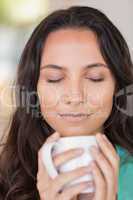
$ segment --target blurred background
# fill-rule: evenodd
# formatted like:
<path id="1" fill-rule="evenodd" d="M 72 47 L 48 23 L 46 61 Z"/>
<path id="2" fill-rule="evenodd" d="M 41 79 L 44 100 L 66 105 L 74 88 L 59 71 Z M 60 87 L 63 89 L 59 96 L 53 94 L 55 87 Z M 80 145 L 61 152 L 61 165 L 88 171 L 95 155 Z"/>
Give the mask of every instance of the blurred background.
<path id="1" fill-rule="evenodd" d="M 122 33 L 126 40 L 129 46 L 132 57 L 133 55 L 133 4 L 133 0 L 111 0 L 113 1 L 105 0 L 0 0 L 0 136 L 2 136 L 5 131 L 6 125 L 7 125 L 13 111 L 14 106 L 13 106 L 11 101 L 12 85 L 13 81 L 15 80 L 18 63 L 22 52 L 25 45 L 29 37 L 33 30 L 40 21 L 51 12 L 60 8 L 65 8 L 74 5 L 85 5 L 94 7 L 99 9 L 105 13 L 113 22 L 119 29 Z"/>

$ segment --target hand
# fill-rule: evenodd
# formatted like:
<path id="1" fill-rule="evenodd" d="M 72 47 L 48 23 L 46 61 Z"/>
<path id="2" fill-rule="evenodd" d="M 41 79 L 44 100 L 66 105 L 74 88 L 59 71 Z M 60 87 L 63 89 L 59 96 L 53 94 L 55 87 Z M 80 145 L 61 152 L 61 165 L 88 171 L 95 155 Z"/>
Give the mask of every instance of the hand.
<path id="1" fill-rule="evenodd" d="M 48 174 L 44 164 L 42 163 L 41 154 L 41 148 L 38 153 L 38 164 L 37 183 L 37 188 L 39 192 L 41 200 L 70 200 L 74 198 L 76 196 L 81 193 L 81 191 L 85 189 L 90 186 L 91 188 L 93 184 L 92 182 L 83 182 L 79 184 L 76 184 L 63 190 L 63 186 L 69 182 L 70 182 L 81 176 L 83 176 L 91 172 L 90 168 L 88 166 L 86 167 L 81 167 L 72 171 L 59 174 L 55 179 L 52 179 Z M 57 155 L 53 156 L 53 162 L 56 168 L 57 168 L 62 164 L 73 158 L 78 156 L 82 154 L 84 152 L 77 152 L 78 149 L 73 149 L 66 151 Z M 59 136 L 57 132 L 48 138 L 46 142 L 51 142 L 56 140 L 60 137 Z"/>
<path id="2" fill-rule="evenodd" d="M 98 151 L 95 147 L 91 149 L 91 152 L 95 160 L 96 161 L 91 164 L 92 171 L 94 178 L 95 185 L 96 189 L 95 194 L 93 200 L 116 200 L 117 193 L 118 189 L 118 181 L 119 167 L 119 163 L 120 159 L 116 152 L 114 148 L 105 135 L 99 133 L 99 134 L 96 135 L 96 138 L 100 148 L 100 151 Z"/>

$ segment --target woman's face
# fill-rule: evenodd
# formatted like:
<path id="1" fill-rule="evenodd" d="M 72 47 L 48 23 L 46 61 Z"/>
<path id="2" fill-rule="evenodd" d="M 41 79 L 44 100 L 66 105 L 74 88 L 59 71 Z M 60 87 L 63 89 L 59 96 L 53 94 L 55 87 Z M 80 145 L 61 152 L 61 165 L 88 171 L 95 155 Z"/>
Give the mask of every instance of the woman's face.
<path id="1" fill-rule="evenodd" d="M 113 76 L 107 65 L 104 60 L 101 54 L 95 34 L 92 31 L 80 29 L 62 29 L 51 33 L 48 35 L 43 51 L 41 60 L 39 82 L 38 80 L 37 91 L 39 96 L 42 114 L 44 118 L 47 122 L 53 129 L 61 134 L 61 136 L 88 135 L 95 135 L 98 131 L 103 132 L 102 128 L 104 123 L 110 115 L 112 108 L 113 102 L 113 98 L 115 87 L 115 81 Z M 59 116 L 62 114 L 69 114 L 71 113 L 77 114 L 79 113 L 83 113 L 86 115 L 82 118 L 77 117 Z"/>

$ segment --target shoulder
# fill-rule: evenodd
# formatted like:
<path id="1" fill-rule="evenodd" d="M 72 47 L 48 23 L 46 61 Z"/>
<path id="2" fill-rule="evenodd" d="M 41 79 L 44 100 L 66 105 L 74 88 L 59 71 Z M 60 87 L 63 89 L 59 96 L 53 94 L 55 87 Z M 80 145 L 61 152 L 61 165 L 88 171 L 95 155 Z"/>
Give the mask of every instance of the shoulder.
<path id="1" fill-rule="evenodd" d="M 118 153 L 120 157 L 120 161 L 119 176 L 118 194 L 118 200 L 126 200 L 124 199 L 132 200 L 133 196 L 132 182 L 133 180 L 133 156 L 129 154 L 126 150 L 119 146 L 116 147 L 117 153 Z"/>

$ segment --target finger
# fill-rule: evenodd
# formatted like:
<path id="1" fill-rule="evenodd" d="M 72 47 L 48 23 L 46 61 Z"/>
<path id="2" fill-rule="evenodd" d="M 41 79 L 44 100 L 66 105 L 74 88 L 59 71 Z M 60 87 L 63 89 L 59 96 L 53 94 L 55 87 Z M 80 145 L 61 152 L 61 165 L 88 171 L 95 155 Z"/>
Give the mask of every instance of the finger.
<path id="1" fill-rule="evenodd" d="M 45 190 L 48 187 L 52 180 L 48 173 L 46 168 L 42 161 L 42 146 L 38 152 L 38 165 L 37 180 L 37 187 L 40 192 Z M 59 134 L 60 133 L 56 132 L 55 133 L 48 137 L 45 143 L 53 142 L 54 141 L 58 139 L 59 139 Z"/>
<path id="2" fill-rule="evenodd" d="M 96 164 L 97 163 L 93 162 L 91 164 L 92 172 L 94 179 L 95 185 L 95 189 L 94 200 L 101 200 L 105 199 L 107 200 L 106 195 L 106 184 L 103 176 L 99 168 Z"/>
<path id="3" fill-rule="evenodd" d="M 75 149 L 71 149 L 61 153 L 54 155 L 53 158 L 54 165 L 58 168 L 59 166 L 72 159 L 83 154 L 84 150 L 81 148 L 77 148 Z"/>
<path id="4" fill-rule="evenodd" d="M 110 163 L 114 170 L 115 175 L 116 179 L 115 186 L 116 184 L 116 190 L 118 190 L 118 183 L 119 167 L 120 159 L 113 146 L 105 135 L 101 134 L 97 134 L 96 136 L 97 140 L 99 143 L 100 148 L 102 151 L 102 152 L 106 158 Z"/>
<path id="5" fill-rule="evenodd" d="M 92 193 L 82 193 L 78 195 L 78 199 L 82 200 L 86 200 L 84 199 L 89 200 L 93 200 L 94 196 L 94 192 Z"/>
<path id="6" fill-rule="evenodd" d="M 41 157 L 41 151 L 39 151 L 38 154 L 38 165 L 37 180 L 37 187 L 41 193 L 41 191 L 42 191 L 47 187 L 49 187 L 47 186 L 51 183 L 51 179 L 49 175 L 50 174 L 48 174 L 44 164 L 43 163 Z"/>
<path id="7" fill-rule="evenodd" d="M 120 159 L 117 153 L 116 152 L 116 151 L 113 146 L 109 141 L 105 135 L 101 134 L 97 134 L 96 137 L 97 140 L 101 150 L 107 159 L 107 161 L 108 159 L 110 163 L 114 169 L 116 173 L 116 175 L 118 175 L 119 167 L 119 163 Z"/>
<path id="8" fill-rule="evenodd" d="M 105 157 L 97 148 L 93 147 L 92 149 L 91 147 L 91 151 L 96 163 L 100 170 L 103 175 L 107 185 L 107 194 L 108 198 L 107 199 L 115 194 L 116 194 L 117 190 L 117 178 L 113 168 L 112 167 Z"/>
<path id="9" fill-rule="evenodd" d="M 47 172 L 47 171 L 44 164 L 43 165 L 42 158 L 42 151 L 43 145 L 38 152 L 38 163 L 39 173 L 43 172 L 44 174 L 44 170 L 46 174 Z M 58 139 L 59 139 L 60 136 L 58 132 L 55 132 L 55 133 L 48 137 L 45 143 L 44 142 L 44 146 L 46 143 L 52 142 Z"/>
<path id="10" fill-rule="evenodd" d="M 59 132 L 54 132 L 53 134 L 48 137 L 45 143 L 53 142 L 59 139 L 60 137 L 60 136 Z"/>
<path id="11" fill-rule="evenodd" d="M 86 166 L 88 167 L 81 167 L 77 169 L 72 170 L 67 172 L 62 173 L 53 180 L 52 184 L 53 184 L 56 186 L 54 187 L 55 193 L 59 192 L 59 191 L 63 186 L 64 188 L 64 185 L 68 184 L 72 181 L 82 176 L 84 176 L 90 173 L 91 173 L 91 171 L 90 166 Z"/>
<path id="12" fill-rule="evenodd" d="M 72 186 L 65 189 L 64 190 L 61 194 L 58 195 L 59 199 L 60 200 L 68 200 L 72 199 L 77 195 L 81 193 L 81 192 L 89 187 L 93 187 L 95 185 L 91 182 L 81 182 L 83 183 L 76 184 Z"/>

